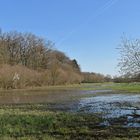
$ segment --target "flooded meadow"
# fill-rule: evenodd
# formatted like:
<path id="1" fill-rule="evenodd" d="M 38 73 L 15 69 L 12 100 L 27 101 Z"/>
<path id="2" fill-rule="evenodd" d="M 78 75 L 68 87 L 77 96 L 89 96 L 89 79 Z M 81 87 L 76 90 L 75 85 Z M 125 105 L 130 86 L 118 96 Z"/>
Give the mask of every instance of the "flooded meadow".
<path id="1" fill-rule="evenodd" d="M 60 140 L 64 139 L 69 140 L 69 139 L 86 140 L 118 140 L 123 139 L 128 140 L 132 139 L 139 140 L 140 138 L 140 96 L 139 92 L 132 92 L 120 90 L 115 90 L 116 87 L 122 89 L 130 86 L 134 87 L 135 85 L 118 84 L 108 84 L 87 84 L 72 86 L 66 86 L 48 87 L 44 87 L 34 89 L 6 90 L 0 91 L 0 137 L 3 136 L 13 137 L 14 139 L 28 138 L 44 140 L 45 139 L 56 139 Z"/>
<path id="2" fill-rule="evenodd" d="M 100 89 L 98 90 L 57 90 L 37 91 L 35 92 L 31 91 L 27 91 L 13 92 L 2 94 L 0 97 L 0 101 L 1 107 L 6 105 L 11 105 L 15 107 L 16 106 L 21 108 L 26 105 L 34 105 L 39 104 L 45 112 L 46 111 L 58 111 L 75 113 L 94 114 L 99 115 L 102 119 L 103 121 L 98 125 L 105 126 L 109 126 L 118 125 L 124 127 L 133 127 L 140 128 L 140 96 L 139 94 L 131 93 L 126 93 L 118 92 L 109 89 L 105 90 Z"/>

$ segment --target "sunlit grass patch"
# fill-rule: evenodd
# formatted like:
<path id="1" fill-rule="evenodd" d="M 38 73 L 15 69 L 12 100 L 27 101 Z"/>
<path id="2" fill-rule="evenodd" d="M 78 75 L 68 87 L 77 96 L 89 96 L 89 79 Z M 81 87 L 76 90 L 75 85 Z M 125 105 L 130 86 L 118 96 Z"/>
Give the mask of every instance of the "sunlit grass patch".
<path id="1" fill-rule="evenodd" d="M 33 108 L 32 110 L 16 109 L 7 106 L 6 108 L 2 109 L 0 109 L 0 137 L 2 137 L 5 139 L 22 139 L 40 139 L 42 140 L 46 138 L 54 139 L 58 137 L 58 138 L 62 139 L 64 137 L 71 137 L 72 135 L 76 135 L 80 133 L 89 133 L 87 132 L 90 128 L 87 122 L 92 122 L 93 125 L 100 122 L 100 118 L 98 118 L 94 115 L 79 114 L 71 113 L 57 112 L 39 111 Z M 25 107 L 26 109 L 26 104 Z"/>

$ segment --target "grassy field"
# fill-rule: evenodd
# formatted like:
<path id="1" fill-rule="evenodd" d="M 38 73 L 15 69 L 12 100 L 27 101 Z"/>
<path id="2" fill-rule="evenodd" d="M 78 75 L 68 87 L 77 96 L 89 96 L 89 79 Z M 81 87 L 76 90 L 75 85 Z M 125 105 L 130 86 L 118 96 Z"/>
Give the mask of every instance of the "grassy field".
<path id="1" fill-rule="evenodd" d="M 66 85 L 51 86 L 37 87 L 31 87 L 24 89 L 16 89 L 6 90 L 0 89 L 0 95 L 4 95 L 8 93 L 20 93 L 21 95 L 26 92 L 27 94 L 27 92 L 32 94 L 32 93 L 35 94 L 41 92 L 52 91 L 67 90 L 65 91 L 72 90 L 80 90 L 84 91 L 93 90 L 108 90 L 119 91 L 117 92 L 121 91 L 130 93 L 134 92 L 135 93 L 140 93 L 140 83 L 114 83 L 111 82 L 107 83 L 84 83 L 80 84 Z"/>
<path id="2" fill-rule="evenodd" d="M 37 105 L 26 106 L 26 105 L 21 108 L 20 108 L 13 106 L 5 106 L 1 107 L 0 112 L 0 138 L 3 140 L 57 140 L 69 139 L 67 140 L 75 139 L 75 140 L 79 139 L 84 140 L 88 139 L 95 140 L 93 139 L 103 140 L 107 139 L 112 140 L 128 139 L 132 138 L 138 140 L 140 135 L 140 133 L 138 129 L 133 128 L 127 129 L 129 128 L 123 128 L 119 126 L 107 127 L 100 126 L 99 124 L 101 120 L 98 115 L 94 114 L 77 114 L 73 113 L 57 112 L 43 111 L 41 107 Z"/>
<path id="3" fill-rule="evenodd" d="M 140 93 L 140 83 L 122 83 L 120 84 L 115 84 L 109 87 L 114 90 L 115 90 L 119 91 L 117 90 L 121 91 L 130 92 L 132 93 L 132 92 L 136 93 Z"/>
<path id="4" fill-rule="evenodd" d="M 15 92 L 33 91 L 34 92 L 43 91 L 47 91 L 52 90 L 50 91 L 59 90 L 101 90 L 110 89 L 118 91 L 136 92 L 140 92 L 140 83 L 117 83 L 109 82 L 107 83 L 84 83 L 80 84 L 66 85 L 51 86 L 39 87 L 31 87 L 24 89 L 20 89 L 4 90 L 0 89 L 0 93 L 5 93 L 10 91 Z"/>
<path id="5" fill-rule="evenodd" d="M 0 139 L 3 140 L 61 140 L 72 140 L 70 139 L 79 140 L 106 140 L 104 139 L 113 140 L 121 140 L 119 139 L 128 140 L 140 140 L 140 132 L 139 128 L 125 128 L 118 125 L 110 126 L 101 126 L 99 122 L 103 121 L 99 114 L 93 114 L 73 113 L 69 113 L 64 111 L 52 110 L 54 111 L 48 109 L 47 104 L 31 103 L 33 104 L 23 104 L 17 103 L 19 104 L 0 104 Z M 75 85 L 57 86 L 43 87 L 23 89 L 9 90 L 6 91 L 2 90 L 0 92 L 0 98 L 3 100 L 2 98 L 6 99 L 9 95 L 10 98 L 15 95 L 19 97 L 26 96 L 28 97 L 36 94 L 38 99 L 39 95 L 47 95 L 49 91 L 58 91 L 64 90 L 62 91 L 69 90 L 78 91 L 99 90 L 103 90 L 107 89 L 115 91 L 115 93 L 119 92 L 124 93 L 140 93 L 140 83 L 133 83 L 129 84 L 123 83 L 119 84 L 109 83 L 97 83 L 93 84 L 83 84 Z M 63 94 L 60 96 L 64 98 Z M 43 96 L 42 99 L 47 96 Z M 50 100 L 54 98 L 53 96 Z M 58 93 L 58 97 L 59 96 L 59 92 Z"/>
<path id="6" fill-rule="evenodd" d="M 120 91 L 135 92 L 140 92 L 140 83 L 115 83 L 109 82 L 111 83 L 85 83 L 79 84 L 60 86 L 52 86 L 40 88 L 30 89 L 28 90 L 41 90 L 39 89 L 44 90 L 100 90 L 111 89 L 116 91 Z"/>

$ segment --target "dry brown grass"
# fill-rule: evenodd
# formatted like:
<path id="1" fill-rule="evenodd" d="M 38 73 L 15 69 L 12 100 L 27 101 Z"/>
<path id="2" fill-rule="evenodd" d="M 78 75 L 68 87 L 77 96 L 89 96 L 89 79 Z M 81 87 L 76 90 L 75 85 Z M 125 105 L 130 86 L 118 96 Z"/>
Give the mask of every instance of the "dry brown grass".
<path id="1" fill-rule="evenodd" d="M 17 65 L 13 66 L 5 64 L 4 65 L 0 65 L 0 88 L 7 89 L 18 88 L 22 88 L 34 86 L 52 85 L 52 78 L 51 71 L 49 70 L 45 70 L 38 72 L 40 71 L 30 69 L 21 65 Z M 58 68 L 57 73 L 57 77 L 55 77 L 55 85 L 69 84 L 80 83 L 82 79 L 80 74 L 77 73 L 71 70 L 67 71 L 61 68 Z M 12 80 L 16 72 L 19 76 L 19 80 Z"/>

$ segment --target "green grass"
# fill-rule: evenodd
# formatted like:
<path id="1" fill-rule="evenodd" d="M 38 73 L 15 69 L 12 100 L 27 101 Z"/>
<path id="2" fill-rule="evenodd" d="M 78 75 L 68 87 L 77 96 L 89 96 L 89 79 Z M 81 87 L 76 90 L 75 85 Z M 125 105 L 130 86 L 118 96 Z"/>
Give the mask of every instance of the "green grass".
<path id="1" fill-rule="evenodd" d="M 6 90 L 2 90 L 1 88 L 0 93 L 0 94 L 13 93 L 21 93 L 22 96 L 22 93 L 27 92 L 30 94 L 34 93 L 34 94 L 39 92 L 46 93 L 46 91 L 53 91 L 70 90 L 101 90 L 110 89 L 116 91 L 122 91 L 131 92 L 135 92 L 139 93 L 140 91 L 140 83 L 116 83 L 111 82 L 107 83 L 84 83 L 80 84 L 66 85 L 51 86 L 37 87 L 32 87 L 24 89 L 18 89 Z"/>
<path id="2" fill-rule="evenodd" d="M 20 106 L 16 105 L 0 105 L 0 139 L 5 140 L 47 140 L 80 139 L 102 140 L 106 139 L 111 140 L 129 140 L 131 139 L 136 140 L 140 140 L 140 130 L 136 128 L 123 128 L 119 126 L 103 127 L 98 125 L 102 120 L 98 114 L 87 114 L 59 112 L 53 112 L 47 110 L 47 104 L 24 104 Z M 48 94 L 47 90 L 48 91 L 74 90 L 99 90 L 110 89 L 116 92 L 112 93 L 140 93 L 140 83 L 95 83 L 91 84 L 82 84 L 72 85 L 58 86 L 40 87 L 24 89 L 8 90 L 0 90 L 0 95 L 5 97 L 11 95 L 17 95 L 21 96 L 28 95 L 35 95 Z M 68 98 L 78 98 L 76 95 Z M 79 98 L 81 97 L 78 93 Z"/>
<path id="3" fill-rule="evenodd" d="M 21 109 L 14 109 L 7 106 L 6 108 L 0 109 L 0 137 L 2 138 L 7 137 L 7 139 L 38 139 L 43 140 L 48 138 L 48 136 L 50 140 L 53 139 L 64 139 L 62 138 L 70 139 L 75 136 L 78 138 L 79 136 L 80 138 L 80 134 L 83 134 L 87 136 L 90 130 L 87 121 L 93 125 L 97 123 L 101 120 L 94 115 L 87 115 L 81 114 L 79 115 L 71 113 L 55 112 L 42 111 L 36 110 L 33 107 L 32 110 L 33 111 Z"/>
<path id="4" fill-rule="evenodd" d="M 119 126 L 105 127 L 99 126 L 99 124 L 102 120 L 98 114 L 88 114 L 57 112 L 51 112 L 42 110 L 39 105 L 37 110 L 37 104 L 36 106 L 32 105 L 28 109 L 25 104 L 22 109 L 15 106 L 5 106 L 1 107 L 0 112 L 0 139 L 5 140 L 69 140 L 73 139 L 76 140 L 80 139 L 99 140 L 106 140 L 104 139 L 113 140 L 118 140 L 122 139 L 127 140 L 132 137 L 134 140 L 138 140 L 138 139 L 140 135 L 140 131 L 134 128 L 130 129 L 126 128 L 122 128 Z"/>
<path id="5" fill-rule="evenodd" d="M 107 83 L 89 83 L 89 84 L 87 83 L 78 85 L 74 85 L 62 86 L 50 87 L 53 89 L 70 89 L 85 90 L 104 90 L 108 89 L 108 90 L 110 89 L 116 91 L 122 91 L 131 92 L 135 92 L 140 93 L 140 83 L 114 83 L 111 82 Z"/>
<path id="6" fill-rule="evenodd" d="M 131 92 L 132 94 L 132 92 L 136 93 L 140 93 L 140 83 L 120 83 L 118 84 L 112 84 L 114 85 L 107 87 L 109 88 L 116 91 L 120 91 Z"/>

